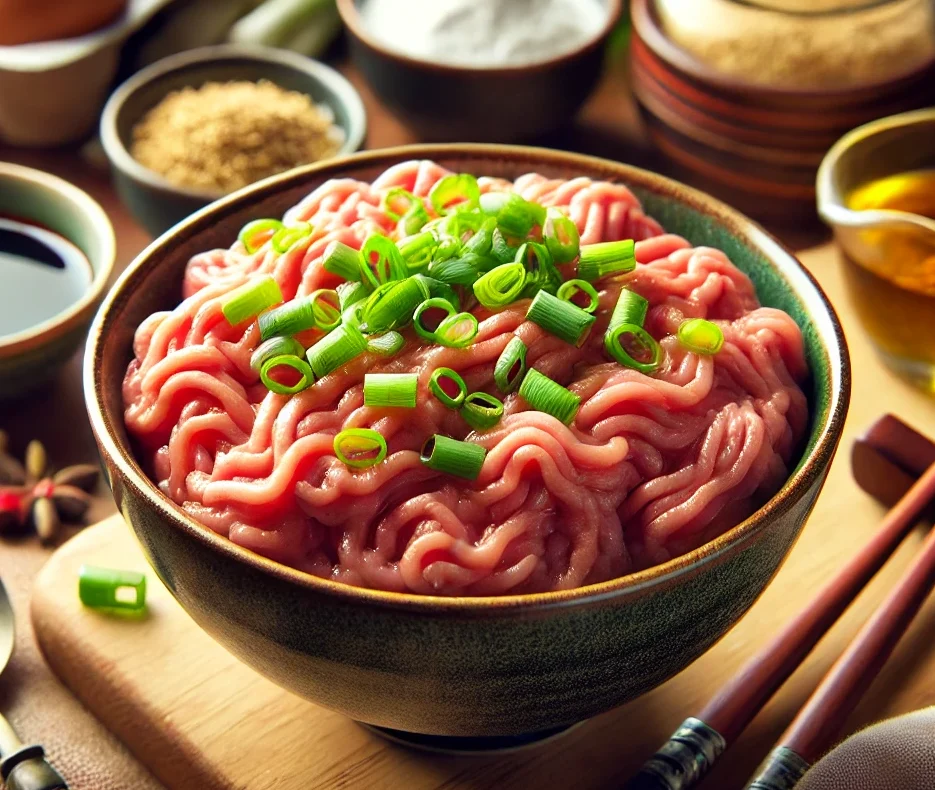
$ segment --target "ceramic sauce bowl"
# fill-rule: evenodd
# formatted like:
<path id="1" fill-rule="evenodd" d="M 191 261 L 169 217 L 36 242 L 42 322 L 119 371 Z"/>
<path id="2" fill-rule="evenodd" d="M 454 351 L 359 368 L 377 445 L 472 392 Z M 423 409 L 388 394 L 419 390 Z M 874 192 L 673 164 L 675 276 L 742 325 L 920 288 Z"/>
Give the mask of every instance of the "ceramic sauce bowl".
<path id="1" fill-rule="evenodd" d="M 0 163 L 0 216 L 39 226 L 57 234 L 76 247 L 91 266 L 90 282 L 80 295 L 60 312 L 11 334 L 0 334 L 0 400 L 19 396 L 46 384 L 82 343 L 88 326 L 106 288 L 115 261 L 115 240 L 112 226 L 101 206 L 84 192 L 60 178 L 22 166 Z M 4 283 L 4 267 L 0 265 L 0 289 L 13 287 L 11 279 Z"/>

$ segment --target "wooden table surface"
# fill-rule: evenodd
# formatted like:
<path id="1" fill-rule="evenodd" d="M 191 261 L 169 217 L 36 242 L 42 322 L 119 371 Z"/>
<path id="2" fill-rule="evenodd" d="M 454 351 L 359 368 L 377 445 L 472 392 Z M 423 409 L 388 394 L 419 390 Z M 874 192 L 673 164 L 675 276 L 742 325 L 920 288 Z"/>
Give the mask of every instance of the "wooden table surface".
<path id="1" fill-rule="evenodd" d="M 782 571 L 749 616 L 733 631 L 731 645 L 755 647 L 807 601 L 814 590 L 871 532 L 883 511 L 850 480 L 847 455 L 851 439 L 883 411 L 893 411 L 920 429 L 935 433 L 935 401 L 891 376 L 876 360 L 853 316 L 840 277 L 835 251 L 825 238 L 816 244 L 814 236 L 800 257 L 822 283 L 841 314 L 851 348 L 854 367 L 854 397 L 842 447 L 814 516 Z M 156 790 L 160 785 L 96 722 L 50 673 L 36 647 L 27 616 L 30 584 L 49 553 L 33 540 L 0 543 L 0 574 L 15 606 L 18 635 L 13 659 L 0 682 L 0 707 L 28 741 L 41 741 L 75 790 Z M 79 354 L 46 393 L 0 409 L 0 427 L 9 432 L 18 451 L 33 437 L 45 441 L 54 465 L 95 460 L 96 453 L 82 402 Z M 896 578 L 920 542 L 915 534 L 753 726 L 738 745 L 736 777 L 755 765 L 853 633 Z M 540 143 L 648 166 L 658 165 L 642 145 L 622 63 L 611 63 L 607 75 L 572 130 Z M 935 668 L 930 647 L 935 629 L 935 605 L 928 605 L 852 720 L 851 726 L 935 702 Z M 110 185 L 106 170 L 82 157 L 75 148 L 40 152 L 0 147 L 0 158 L 57 173 L 87 191 L 103 205 L 115 227 L 118 243 L 118 270 L 126 266 L 149 239 L 119 202 Z M 685 703 L 677 710 L 659 708 L 657 715 L 672 727 L 706 701 L 731 668 L 703 659 L 692 670 L 693 683 L 682 682 Z M 382 108 L 355 71 L 344 69 L 361 92 L 370 118 L 368 144 L 371 149 L 416 141 L 408 130 Z M 115 511 L 108 492 L 101 488 L 89 518 L 95 521 Z M 805 246 L 801 232 L 777 231 L 783 240 L 800 250 Z M 724 790 L 729 786 L 714 776 L 705 786 Z"/>

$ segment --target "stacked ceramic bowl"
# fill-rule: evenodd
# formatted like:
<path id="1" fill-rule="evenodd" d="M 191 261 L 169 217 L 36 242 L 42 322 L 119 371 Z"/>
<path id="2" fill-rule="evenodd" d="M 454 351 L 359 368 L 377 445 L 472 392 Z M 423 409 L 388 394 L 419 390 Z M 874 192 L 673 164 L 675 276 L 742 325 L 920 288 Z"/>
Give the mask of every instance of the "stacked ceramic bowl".
<path id="1" fill-rule="evenodd" d="M 815 218 L 815 181 L 817 169 L 829 147 L 848 130 L 874 119 L 935 102 L 935 57 L 887 80 L 852 85 L 840 89 L 780 87 L 765 86 L 723 74 L 700 60 L 667 35 L 654 0 L 631 0 L 633 27 L 631 62 L 634 91 L 651 140 L 672 164 L 677 175 L 766 221 L 796 221 Z"/>

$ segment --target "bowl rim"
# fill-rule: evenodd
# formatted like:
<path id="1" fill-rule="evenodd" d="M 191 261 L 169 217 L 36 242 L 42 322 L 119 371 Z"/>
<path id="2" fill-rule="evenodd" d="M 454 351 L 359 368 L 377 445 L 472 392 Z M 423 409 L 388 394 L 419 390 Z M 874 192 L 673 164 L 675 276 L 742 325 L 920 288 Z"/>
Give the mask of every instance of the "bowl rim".
<path id="1" fill-rule="evenodd" d="M 418 144 L 364 152 L 295 169 L 255 183 L 201 210 L 153 241 L 125 270 L 107 296 L 92 324 L 84 360 L 83 382 L 91 426 L 104 459 L 117 471 L 121 487 L 131 489 L 165 520 L 206 547 L 234 561 L 312 593 L 326 594 L 344 601 L 418 613 L 447 613 L 479 617 L 522 607 L 530 612 L 583 603 L 599 603 L 625 593 L 641 593 L 653 585 L 671 583 L 704 563 L 714 561 L 741 549 L 768 526 L 768 521 L 791 510 L 810 488 L 821 480 L 840 439 L 850 397 L 850 363 L 844 333 L 835 310 L 817 281 L 793 253 L 755 222 L 703 192 L 641 168 L 587 155 L 533 147 L 489 144 Z M 337 177 L 349 165 L 387 167 L 403 160 L 446 156 L 527 162 L 532 166 L 551 163 L 577 166 L 582 172 L 612 169 L 633 184 L 675 196 L 679 201 L 728 223 L 735 230 L 743 229 L 743 239 L 773 261 L 780 258 L 782 270 L 802 299 L 822 312 L 816 317 L 825 325 L 821 333 L 829 358 L 829 401 L 826 421 L 813 427 L 819 437 L 778 492 L 761 508 L 720 536 L 690 552 L 653 567 L 607 581 L 562 591 L 485 597 L 451 597 L 392 592 L 358 587 L 317 577 L 262 556 L 231 542 L 189 516 L 152 483 L 129 451 L 115 436 L 110 417 L 103 406 L 98 375 L 103 334 L 110 322 L 109 315 L 124 299 L 123 291 L 164 245 L 184 242 L 215 221 L 218 214 L 239 211 L 267 195 L 314 178 Z"/>
<path id="2" fill-rule="evenodd" d="M 859 96 L 919 78 L 931 71 L 935 71 L 935 56 L 914 67 L 882 80 L 870 80 L 841 88 L 794 88 L 751 82 L 735 78 L 718 71 L 693 55 L 675 42 L 663 31 L 654 0 L 631 0 L 631 16 L 634 34 L 638 36 L 653 55 L 661 60 L 669 67 L 692 78 L 728 91 L 772 100 L 785 99 L 828 99 Z"/>
<path id="3" fill-rule="evenodd" d="M 818 168 L 816 180 L 816 196 L 818 213 L 828 225 L 853 228 L 867 227 L 884 223 L 892 225 L 901 223 L 924 228 L 935 234 L 935 219 L 910 212 L 894 209 L 869 209 L 857 210 L 849 208 L 835 181 L 835 176 L 843 158 L 850 150 L 880 133 L 896 129 L 930 125 L 935 136 L 935 106 L 884 117 L 859 126 L 843 135 L 828 151 Z"/>
<path id="4" fill-rule="evenodd" d="M 595 34 L 571 50 L 548 59 L 522 65 L 504 66 L 470 66 L 446 64 L 420 58 L 390 49 L 370 34 L 362 19 L 356 0 L 336 0 L 337 9 L 344 24 L 352 35 L 364 45 L 384 57 L 414 67 L 421 68 L 451 76 L 456 75 L 464 76 L 473 74 L 494 77 L 507 77 L 530 73 L 534 73 L 555 67 L 576 59 L 587 52 L 599 46 L 612 32 L 622 14 L 623 0 L 609 0 L 607 17 L 602 26 Z"/>
<path id="5" fill-rule="evenodd" d="M 360 94 L 346 78 L 331 66 L 292 51 L 256 45 L 227 43 L 202 47 L 167 56 L 140 70 L 120 85 L 109 97 L 103 109 L 99 127 L 100 142 L 112 166 L 150 187 L 198 200 L 212 202 L 224 197 L 225 193 L 179 186 L 138 162 L 130 153 L 118 132 L 118 119 L 128 99 L 145 86 L 157 82 L 174 73 L 194 65 L 206 65 L 227 60 L 250 60 L 287 67 L 317 81 L 332 91 L 348 113 L 349 121 L 345 139 L 336 156 L 351 154 L 361 147 L 367 131 L 367 113 Z"/>
<path id="6" fill-rule="evenodd" d="M 0 162 L 0 183 L 11 180 L 35 187 L 42 191 L 57 193 L 68 200 L 74 210 L 90 221 L 96 236 L 102 247 L 99 265 L 92 264 L 94 275 L 88 288 L 82 297 L 57 314 L 42 322 L 15 333 L 0 336 L 0 360 L 7 359 L 43 345 L 74 328 L 89 318 L 89 314 L 100 300 L 112 275 L 116 259 L 116 239 L 113 227 L 106 213 L 99 203 L 82 189 L 59 177 L 33 168 L 10 163 Z M 73 240 L 65 237 L 73 246 L 78 246 Z M 31 217 L 21 217 L 27 223 L 31 221 Z"/>

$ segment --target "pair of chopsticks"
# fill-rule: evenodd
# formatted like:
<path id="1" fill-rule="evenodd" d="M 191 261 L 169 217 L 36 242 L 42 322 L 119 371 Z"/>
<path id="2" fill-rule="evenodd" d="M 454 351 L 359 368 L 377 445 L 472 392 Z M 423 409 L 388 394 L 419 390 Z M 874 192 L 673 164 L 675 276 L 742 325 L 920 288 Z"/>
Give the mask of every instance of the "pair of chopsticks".
<path id="1" fill-rule="evenodd" d="M 935 495 L 935 444 L 891 415 L 885 415 L 854 446 L 851 465 L 858 484 L 892 507 L 871 539 L 816 596 L 813 601 L 729 682 L 697 717 L 688 718 L 627 785 L 627 790 L 687 790 L 698 782 L 788 678 L 882 566 L 921 518 L 931 513 Z M 790 790 L 816 760 L 834 745 L 848 715 L 852 712 L 920 608 L 935 583 L 935 533 L 933 529 L 907 572 L 842 654 L 782 736 L 747 790 Z"/>

